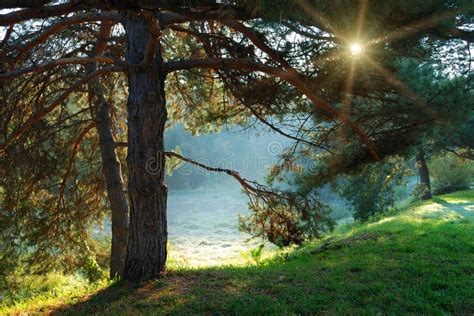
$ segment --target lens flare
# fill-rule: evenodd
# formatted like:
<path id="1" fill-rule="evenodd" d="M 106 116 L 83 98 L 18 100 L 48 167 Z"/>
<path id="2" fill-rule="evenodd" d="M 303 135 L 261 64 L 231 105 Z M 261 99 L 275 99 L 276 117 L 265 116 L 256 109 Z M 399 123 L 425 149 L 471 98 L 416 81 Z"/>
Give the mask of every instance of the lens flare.
<path id="1" fill-rule="evenodd" d="M 364 47 L 359 43 L 352 43 L 350 46 L 350 51 L 353 56 L 358 56 L 362 54 L 364 50 Z"/>

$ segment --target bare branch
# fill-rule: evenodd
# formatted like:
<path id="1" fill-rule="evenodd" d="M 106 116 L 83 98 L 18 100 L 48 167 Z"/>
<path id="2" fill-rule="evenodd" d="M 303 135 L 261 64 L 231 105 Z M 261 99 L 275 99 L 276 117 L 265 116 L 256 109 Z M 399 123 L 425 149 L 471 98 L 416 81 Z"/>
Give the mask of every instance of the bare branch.
<path id="1" fill-rule="evenodd" d="M 95 125 L 95 121 L 91 123 L 80 133 L 73 146 L 71 156 L 69 162 L 68 167 L 64 176 L 61 183 L 58 204 L 58 208 L 62 202 L 63 204 L 64 202 L 64 194 L 67 182 L 67 178 L 68 179 L 71 172 L 72 167 L 74 164 L 80 145 L 85 137 L 89 132 Z"/>
<path id="2" fill-rule="evenodd" d="M 277 194 L 271 191 L 263 189 L 263 187 L 254 181 L 251 181 L 240 176 L 240 175 L 237 171 L 225 168 L 211 167 L 191 159 L 183 156 L 174 152 L 163 152 L 168 157 L 174 157 L 179 159 L 183 161 L 194 165 L 204 169 L 208 171 L 221 173 L 225 173 L 231 176 L 239 182 L 244 189 L 248 192 L 252 192 L 258 194 Z"/>
<path id="3" fill-rule="evenodd" d="M 300 142 L 314 147 L 319 148 L 332 154 L 331 150 L 326 147 L 325 147 L 320 144 L 313 142 L 307 140 L 296 136 L 291 135 L 285 132 L 273 124 L 269 122 L 259 113 L 253 108 L 250 106 L 246 106 L 259 121 L 266 125 L 274 131 L 278 133 L 283 136 L 296 141 L 296 142 Z"/>

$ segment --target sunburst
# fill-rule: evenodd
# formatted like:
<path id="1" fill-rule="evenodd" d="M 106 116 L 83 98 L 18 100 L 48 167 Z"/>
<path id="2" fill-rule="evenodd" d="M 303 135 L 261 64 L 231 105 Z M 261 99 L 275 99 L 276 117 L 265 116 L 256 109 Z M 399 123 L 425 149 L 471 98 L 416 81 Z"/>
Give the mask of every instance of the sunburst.
<path id="1" fill-rule="evenodd" d="M 366 22 L 367 4 L 368 0 L 361 0 L 359 6 L 359 10 L 355 28 L 355 33 L 351 37 L 341 33 L 337 29 L 322 13 L 318 12 L 303 0 L 300 0 L 296 2 L 303 10 L 307 14 L 319 25 L 323 27 L 324 31 L 332 33 L 345 49 L 340 50 L 337 54 L 332 54 L 331 59 L 342 57 L 349 55 L 352 59 L 344 89 L 344 115 L 348 115 L 350 110 L 351 102 L 351 95 L 353 91 L 355 73 L 357 72 L 355 58 L 361 63 L 366 63 L 384 77 L 387 83 L 413 101 L 418 107 L 422 108 L 431 115 L 434 115 L 433 110 L 428 107 L 425 100 L 397 78 L 389 71 L 379 63 L 371 58 L 369 51 L 371 47 L 401 39 L 423 30 L 428 29 L 440 24 L 447 19 L 452 18 L 464 12 L 468 12 L 474 8 L 474 5 L 448 10 L 442 13 L 425 18 L 406 26 L 385 34 L 381 37 L 369 40 L 367 39 L 363 40 L 364 27 Z"/>

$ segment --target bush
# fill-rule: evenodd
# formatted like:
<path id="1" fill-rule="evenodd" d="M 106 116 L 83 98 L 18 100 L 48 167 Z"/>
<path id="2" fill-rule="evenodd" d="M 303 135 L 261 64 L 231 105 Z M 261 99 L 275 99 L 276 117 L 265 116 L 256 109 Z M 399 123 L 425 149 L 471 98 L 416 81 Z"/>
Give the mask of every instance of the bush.
<path id="1" fill-rule="evenodd" d="M 258 265 L 261 263 L 263 252 L 264 244 L 260 244 L 260 245 L 253 249 L 251 249 L 247 252 L 241 252 L 241 254 L 247 262 L 252 263 L 256 263 L 254 264 Z"/>
<path id="2" fill-rule="evenodd" d="M 467 159 L 460 158 L 452 154 L 450 154 L 437 158 L 431 161 L 428 165 L 430 170 L 430 174 L 432 182 L 432 189 L 434 194 L 443 194 L 468 189 L 474 172 L 474 163 Z"/>
<path id="3" fill-rule="evenodd" d="M 387 162 L 376 163 L 365 166 L 358 174 L 352 175 L 341 180 L 336 186 L 336 191 L 343 197 L 350 201 L 354 209 L 354 219 L 362 221 L 366 221 L 379 213 L 385 212 L 394 206 L 396 199 L 396 187 L 405 183 L 408 175 L 410 175 L 410 171 L 402 158 L 393 158 Z"/>
<path id="4" fill-rule="evenodd" d="M 286 247 L 293 244 L 300 245 L 306 240 L 320 237 L 322 233 L 331 230 L 334 226 L 334 222 L 330 216 L 330 209 L 325 205 L 320 202 L 317 193 L 313 193 L 302 195 L 298 193 L 292 193 L 288 192 L 277 194 L 266 193 L 262 191 L 257 194 L 249 195 L 250 200 L 249 207 L 251 214 L 247 216 L 239 216 L 239 226 L 240 230 L 249 234 L 256 238 L 260 238 L 265 239 L 279 247 Z"/>
<path id="5" fill-rule="evenodd" d="M 100 280 L 104 277 L 102 270 L 98 264 L 95 258 L 95 256 L 91 255 L 90 255 L 86 258 L 86 262 L 82 268 L 84 273 L 88 280 L 92 283 L 96 282 Z"/>

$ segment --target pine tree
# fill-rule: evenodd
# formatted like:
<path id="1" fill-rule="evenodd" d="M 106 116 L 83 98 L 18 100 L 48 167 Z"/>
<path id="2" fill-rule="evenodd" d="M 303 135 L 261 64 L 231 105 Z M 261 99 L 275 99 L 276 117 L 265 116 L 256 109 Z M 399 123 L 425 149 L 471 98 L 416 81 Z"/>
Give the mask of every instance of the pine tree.
<path id="1" fill-rule="evenodd" d="M 167 236 L 166 209 L 167 188 L 164 182 L 166 156 L 178 158 L 211 171 L 224 172 L 238 180 L 251 197 L 251 205 L 270 205 L 268 216 L 274 217 L 281 208 L 289 218 L 303 218 L 316 234 L 326 225 L 324 208 L 314 199 L 268 189 L 241 177 L 235 171 L 203 165 L 164 148 L 164 132 L 168 117 L 184 121 L 193 130 L 211 128 L 229 121 L 245 125 L 252 116 L 273 130 L 328 156 L 326 174 L 337 173 L 406 149 L 414 143 L 415 130 L 425 128 L 434 118 L 421 110 L 425 104 L 396 79 L 401 57 L 422 60 L 431 57 L 433 43 L 472 38 L 472 32 L 462 27 L 472 21 L 470 1 L 379 2 L 353 1 L 177 1 L 121 1 L 25 1 L 2 1 L 0 9 L 22 8 L 0 15 L 0 26 L 7 26 L 2 44 L 1 72 L 4 130 L 0 150 L 4 156 L 2 171 L 3 218 L 19 214 L 40 224 L 26 240 L 43 245 L 36 253 L 56 253 L 83 238 L 96 213 L 104 208 L 104 200 L 95 193 L 105 191 L 97 166 L 102 166 L 112 212 L 112 226 L 128 236 L 126 259 L 121 258 L 123 245 L 112 245 L 112 257 L 124 262 L 123 268 L 111 263 L 111 275 L 120 274 L 130 280 L 156 277 L 165 269 Z M 126 120 L 127 166 L 126 171 L 130 231 L 124 232 L 124 207 L 119 149 L 110 146 L 124 135 L 125 128 L 119 124 Z M 292 235 L 283 244 L 302 239 L 299 225 L 285 227 Z M 114 122 L 109 122 L 111 109 L 119 108 L 121 100 L 127 105 L 126 117 L 117 109 Z M 127 87 L 126 101 L 114 93 Z M 16 221 L 16 236 L 25 231 L 20 221 Z M 97 129 L 98 139 L 87 141 L 93 128 Z M 57 236 L 72 236 L 69 241 L 59 242 Z M 41 166 L 31 166 L 31 161 L 42 161 Z M 120 242 L 115 231 L 112 241 Z M 9 238 L 13 244 L 22 238 Z M 28 211 L 21 208 L 26 201 Z"/>

